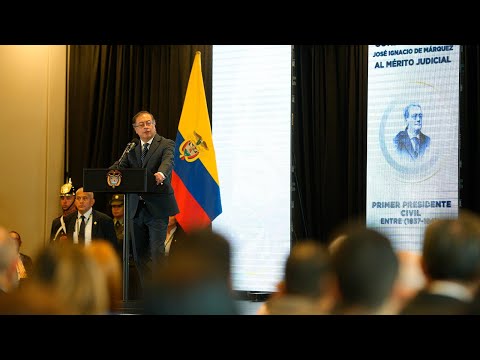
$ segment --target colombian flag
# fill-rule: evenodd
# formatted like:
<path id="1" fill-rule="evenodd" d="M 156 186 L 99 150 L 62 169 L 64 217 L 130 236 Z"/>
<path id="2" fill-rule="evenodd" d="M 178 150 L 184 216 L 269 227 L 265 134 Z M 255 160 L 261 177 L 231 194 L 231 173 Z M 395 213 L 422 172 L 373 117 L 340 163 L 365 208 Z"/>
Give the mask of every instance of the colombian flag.
<path id="1" fill-rule="evenodd" d="M 177 221 L 185 232 L 190 232 L 195 229 L 208 226 L 222 211 L 215 152 L 213 142 L 201 68 L 201 53 L 197 51 L 194 60 L 187 88 L 186 94 L 177 132 L 175 148 L 175 159 L 172 177 L 172 184 L 180 211 L 176 216 Z"/>

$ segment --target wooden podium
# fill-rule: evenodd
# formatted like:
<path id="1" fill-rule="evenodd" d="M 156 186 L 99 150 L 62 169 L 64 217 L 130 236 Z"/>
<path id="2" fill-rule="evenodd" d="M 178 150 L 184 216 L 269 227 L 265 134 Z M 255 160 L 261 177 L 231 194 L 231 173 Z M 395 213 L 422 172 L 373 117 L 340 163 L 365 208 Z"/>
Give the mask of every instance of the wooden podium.
<path id="1" fill-rule="evenodd" d="M 83 187 L 85 192 L 121 193 L 125 194 L 124 201 L 124 224 L 123 259 L 122 298 L 123 302 L 128 301 L 129 287 L 129 264 L 130 242 L 130 221 L 128 201 L 128 193 L 144 193 L 153 188 L 155 183 L 155 179 L 153 175 L 148 173 L 145 168 L 118 169 L 100 168 L 83 168 Z"/>

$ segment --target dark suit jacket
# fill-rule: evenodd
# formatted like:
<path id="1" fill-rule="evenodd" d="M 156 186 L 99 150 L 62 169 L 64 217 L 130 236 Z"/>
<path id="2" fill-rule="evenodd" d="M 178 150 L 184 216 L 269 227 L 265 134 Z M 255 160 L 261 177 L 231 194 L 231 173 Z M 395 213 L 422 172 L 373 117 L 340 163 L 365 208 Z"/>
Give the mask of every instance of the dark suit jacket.
<path id="1" fill-rule="evenodd" d="M 105 240 L 109 242 L 113 245 L 116 250 L 118 250 L 118 244 L 115 230 L 114 226 L 113 219 L 107 215 L 99 211 L 92 209 L 92 217 L 90 221 L 92 221 L 92 232 L 91 234 L 92 240 L 97 240 L 101 239 Z M 78 215 L 78 211 L 67 215 L 64 219 L 66 226 L 68 239 L 73 243 L 73 234 L 75 230 L 76 220 Z"/>
<path id="2" fill-rule="evenodd" d="M 162 185 L 156 185 L 147 193 L 140 194 L 145 201 L 145 204 L 150 213 L 155 217 L 166 217 L 177 214 L 179 211 L 171 182 L 172 170 L 174 162 L 174 150 L 175 142 L 156 134 L 151 144 L 148 152 L 144 160 L 144 166 L 151 177 L 157 172 L 162 172 L 166 177 Z M 111 168 L 114 169 L 118 167 L 119 169 L 132 168 L 141 168 L 141 155 L 142 149 L 140 141 L 137 146 L 124 157 L 121 163 L 116 162 Z M 139 194 L 128 194 L 129 217 L 134 218 L 139 202 Z"/>
<path id="3" fill-rule="evenodd" d="M 402 315 L 456 315 L 465 314 L 468 308 L 468 303 L 449 296 L 429 293 L 422 289 L 418 294 L 411 299 L 400 313 Z"/>
<path id="4" fill-rule="evenodd" d="M 50 241 L 52 241 L 56 234 L 58 230 L 61 226 L 61 222 L 60 220 L 61 216 L 55 218 L 52 222 L 51 228 Z M 58 234 L 60 235 L 56 237 L 58 238 L 61 234 Z M 63 233 L 62 231 L 61 233 Z"/>
<path id="5" fill-rule="evenodd" d="M 414 153 L 414 149 L 407 131 L 405 130 L 400 132 L 395 136 L 394 141 L 394 145 L 396 149 L 399 154 L 405 157 L 413 160 L 417 158 Z M 423 155 L 430 144 L 430 137 L 420 132 L 419 137 L 419 146 L 418 157 L 424 156 Z"/>

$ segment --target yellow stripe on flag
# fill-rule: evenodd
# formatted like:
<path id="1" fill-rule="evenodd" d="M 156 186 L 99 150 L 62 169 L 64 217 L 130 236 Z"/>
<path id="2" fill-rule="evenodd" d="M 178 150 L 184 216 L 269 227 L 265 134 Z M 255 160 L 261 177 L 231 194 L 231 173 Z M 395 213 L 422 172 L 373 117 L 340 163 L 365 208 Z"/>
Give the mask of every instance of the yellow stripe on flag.
<path id="1" fill-rule="evenodd" d="M 219 183 L 216 162 L 215 150 L 214 149 L 210 123 L 201 68 L 201 53 L 197 50 L 194 61 L 188 84 L 183 107 L 179 123 L 178 129 L 184 139 L 191 139 L 200 140 L 207 148 L 197 145 L 197 147 L 200 151 L 200 159 L 205 167 L 217 184 Z"/>

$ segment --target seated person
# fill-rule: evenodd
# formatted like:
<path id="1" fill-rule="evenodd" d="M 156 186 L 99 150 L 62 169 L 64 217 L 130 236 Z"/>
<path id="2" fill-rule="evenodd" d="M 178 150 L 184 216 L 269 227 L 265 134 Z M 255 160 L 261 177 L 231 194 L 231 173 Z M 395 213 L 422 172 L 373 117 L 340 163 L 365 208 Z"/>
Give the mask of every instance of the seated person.
<path id="1" fill-rule="evenodd" d="M 17 268 L 18 278 L 21 284 L 25 278 L 26 279 L 32 275 L 33 271 L 33 262 L 31 258 L 27 255 L 20 252 L 20 248 L 22 244 L 21 235 L 16 231 L 12 230 L 9 232 L 9 236 L 16 241 L 17 245 L 17 251 L 19 255 L 19 260 L 17 263 Z"/>

